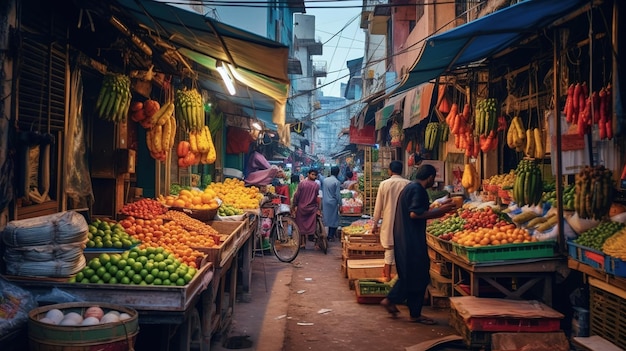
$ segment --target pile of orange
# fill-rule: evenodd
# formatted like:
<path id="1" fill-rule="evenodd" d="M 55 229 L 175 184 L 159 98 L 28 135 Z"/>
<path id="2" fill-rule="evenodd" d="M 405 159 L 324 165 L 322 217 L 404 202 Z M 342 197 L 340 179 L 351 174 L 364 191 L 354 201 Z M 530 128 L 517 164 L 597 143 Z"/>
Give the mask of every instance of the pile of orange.
<path id="1" fill-rule="evenodd" d="M 165 205 L 168 206 L 180 207 L 194 209 L 217 209 L 219 205 L 216 192 L 208 188 L 203 191 L 197 189 L 187 190 L 181 190 L 178 196 L 173 195 L 163 196 L 159 196 L 158 200 Z"/>
<path id="2" fill-rule="evenodd" d="M 523 228 L 518 228 L 513 224 L 500 222 L 490 228 L 481 228 L 470 230 L 465 230 L 455 233 L 451 241 L 463 246 L 474 247 L 520 243 L 536 242 L 538 240 L 531 236 L 527 230 Z"/>
<path id="3" fill-rule="evenodd" d="M 208 248 L 216 246 L 213 236 L 203 235 L 193 231 L 188 231 L 175 221 L 169 221 L 165 222 L 161 219 L 146 220 L 132 217 L 128 217 L 120 222 L 128 234 L 142 242 L 140 248 L 153 247 L 157 248 L 160 247 L 170 252 L 177 258 L 191 267 L 197 268 L 201 259 L 206 255 L 202 252 L 193 248 L 199 247 Z"/>

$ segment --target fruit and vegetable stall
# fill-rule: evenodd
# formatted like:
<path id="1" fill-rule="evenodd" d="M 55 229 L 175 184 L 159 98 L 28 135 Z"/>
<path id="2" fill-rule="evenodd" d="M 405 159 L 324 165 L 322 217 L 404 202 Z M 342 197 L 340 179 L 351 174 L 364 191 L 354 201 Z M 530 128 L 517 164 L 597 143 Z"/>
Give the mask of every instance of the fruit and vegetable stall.
<path id="1" fill-rule="evenodd" d="M 252 233 L 256 227 L 254 212 L 259 203 L 260 194 L 257 188 L 245 187 L 238 180 L 227 180 L 227 184 L 216 183 L 202 191 L 198 189 L 182 190 L 177 194 L 151 199 L 145 198 L 125 205 L 117 219 L 103 218 L 89 219 L 74 211 L 10 222 L 2 232 L 2 241 L 5 248 L 3 256 L 6 265 L 3 276 L 9 282 L 26 290 L 35 296 L 52 296 L 54 292 L 61 291 L 75 301 L 105 302 L 137 310 L 139 323 L 145 328 L 164 329 L 153 349 L 172 347 L 179 349 L 189 349 L 192 342 L 207 350 L 212 338 L 227 328 L 237 293 L 239 262 L 243 262 L 241 281 L 244 293 L 249 293 Z M 221 221 L 217 220 L 218 204 L 233 200 L 224 193 L 235 193 L 237 204 L 231 202 Z M 45 314 L 35 323 L 57 325 L 53 320 L 45 320 Z M 46 303 L 67 302 L 52 299 Z M 246 211 L 237 206 L 246 206 Z"/>
<path id="2" fill-rule="evenodd" d="M 502 297 L 519 299 L 532 289 L 536 289 L 539 295 L 546 304 L 552 304 L 552 278 L 558 267 L 564 265 L 563 260 L 556 254 L 556 240 L 539 241 L 528 228 L 517 224 L 517 216 L 512 217 L 493 206 L 467 204 L 457 210 L 439 219 L 429 221 L 427 228 L 427 241 L 429 245 L 429 254 L 432 260 L 431 275 L 441 290 L 452 296 L 458 295 L 485 296 L 498 295 Z"/>

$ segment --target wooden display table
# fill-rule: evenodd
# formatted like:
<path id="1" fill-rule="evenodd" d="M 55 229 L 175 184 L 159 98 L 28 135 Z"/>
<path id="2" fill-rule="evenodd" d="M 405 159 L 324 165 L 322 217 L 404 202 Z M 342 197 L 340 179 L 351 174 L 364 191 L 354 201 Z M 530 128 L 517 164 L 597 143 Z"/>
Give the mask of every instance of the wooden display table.
<path id="1" fill-rule="evenodd" d="M 455 254 L 429 242 L 429 248 L 436 257 L 451 264 L 451 276 L 453 288 L 450 295 L 473 296 L 481 296 L 482 288 L 487 287 L 500 293 L 506 298 L 521 299 L 523 295 L 536 285 L 541 284 L 542 300 L 546 305 L 552 305 L 552 289 L 554 273 L 561 267 L 566 266 L 566 259 L 562 257 L 538 258 L 518 260 L 510 260 L 479 263 L 469 263 L 464 259 Z M 498 281 L 500 277 L 512 282 L 511 286 L 505 286 Z M 470 276 L 468 281 L 463 280 L 463 274 Z M 488 284 L 480 284 L 484 281 Z"/>

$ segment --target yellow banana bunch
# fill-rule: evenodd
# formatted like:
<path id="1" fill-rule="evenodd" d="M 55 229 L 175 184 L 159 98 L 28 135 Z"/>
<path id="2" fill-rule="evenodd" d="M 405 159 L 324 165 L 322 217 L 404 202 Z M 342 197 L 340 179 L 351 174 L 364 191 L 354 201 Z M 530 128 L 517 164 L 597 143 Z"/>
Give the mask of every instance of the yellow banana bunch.
<path id="1" fill-rule="evenodd" d="M 509 128 L 507 132 L 507 143 L 508 147 L 515 150 L 519 152 L 525 151 L 527 144 L 527 132 L 523 125 L 520 117 L 518 115 L 512 119 Z"/>

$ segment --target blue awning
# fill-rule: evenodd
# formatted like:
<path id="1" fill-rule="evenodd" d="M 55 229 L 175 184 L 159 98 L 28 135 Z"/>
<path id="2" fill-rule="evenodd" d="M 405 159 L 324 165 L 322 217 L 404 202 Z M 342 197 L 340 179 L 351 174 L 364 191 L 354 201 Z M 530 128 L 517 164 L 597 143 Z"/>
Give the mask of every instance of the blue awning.
<path id="1" fill-rule="evenodd" d="M 591 2 L 587 0 L 526 0 L 455 28 L 427 39 L 415 63 L 393 94 L 397 94 L 429 81 L 453 69 L 466 66 L 494 55 L 520 42 L 530 35 L 544 30 L 560 18 Z"/>

